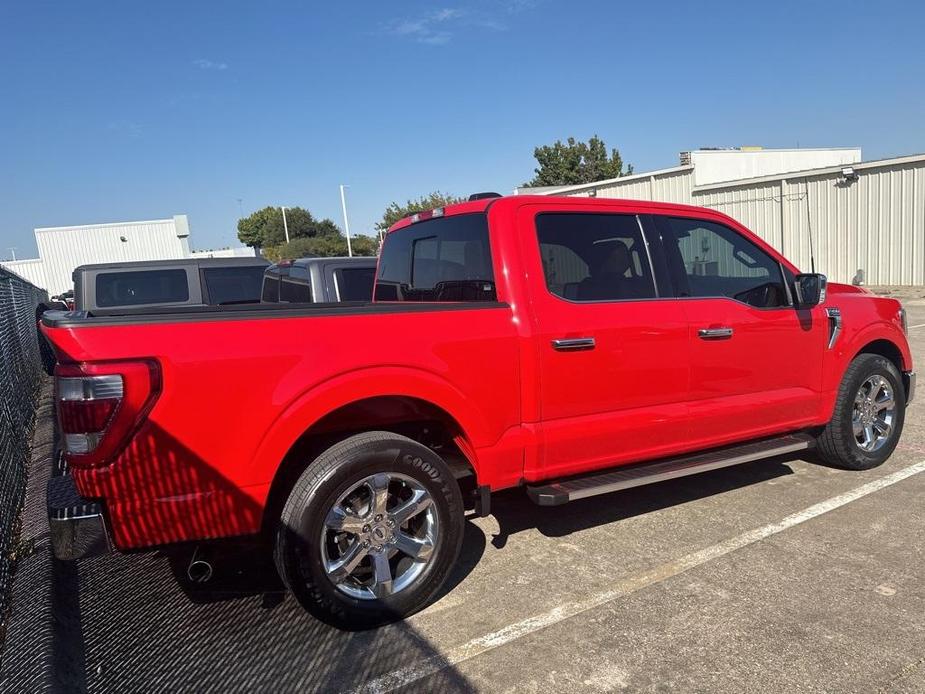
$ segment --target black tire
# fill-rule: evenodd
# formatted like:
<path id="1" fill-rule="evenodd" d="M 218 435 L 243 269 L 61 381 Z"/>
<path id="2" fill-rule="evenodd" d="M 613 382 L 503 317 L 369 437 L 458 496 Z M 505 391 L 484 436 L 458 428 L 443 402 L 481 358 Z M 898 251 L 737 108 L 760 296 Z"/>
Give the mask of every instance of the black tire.
<path id="1" fill-rule="evenodd" d="M 341 628 L 354 629 L 370 628 L 408 616 L 425 607 L 442 586 L 460 552 L 464 527 L 464 506 L 458 484 L 443 460 L 432 450 L 406 437 L 388 432 L 368 432 L 352 436 L 332 446 L 311 463 L 297 480 L 284 506 L 276 535 L 274 558 L 280 577 L 303 606 L 317 618 Z M 366 477 L 382 472 L 400 474 L 411 478 L 424 487 L 431 497 L 438 520 L 438 536 L 432 553 L 420 575 L 403 590 L 381 598 L 369 599 L 357 598 L 340 591 L 325 570 L 321 545 L 326 515 L 341 496 Z"/>
<path id="2" fill-rule="evenodd" d="M 831 465 L 850 470 L 865 470 L 879 466 L 890 457 L 898 442 L 903 428 L 905 408 L 905 390 L 899 371 L 889 359 L 876 354 L 862 353 L 853 360 L 846 371 L 839 388 L 832 419 L 817 438 L 818 452 L 823 460 Z M 892 390 L 895 403 L 895 418 L 889 437 L 879 449 L 869 452 L 862 450 L 853 434 L 852 419 L 855 397 L 862 385 L 870 376 L 881 376 L 887 380 Z"/>

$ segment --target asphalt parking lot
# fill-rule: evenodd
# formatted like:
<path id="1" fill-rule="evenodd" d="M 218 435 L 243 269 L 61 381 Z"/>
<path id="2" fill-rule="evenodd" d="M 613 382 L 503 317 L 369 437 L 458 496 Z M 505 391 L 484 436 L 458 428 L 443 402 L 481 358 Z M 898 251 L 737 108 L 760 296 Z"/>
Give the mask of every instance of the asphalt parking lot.
<path id="1" fill-rule="evenodd" d="M 437 602 L 408 621 L 369 632 L 341 632 L 314 621 L 281 589 L 271 564 L 239 546 L 219 556 L 214 580 L 200 588 L 183 580 L 184 560 L 157 553 L 106 556 L 54 568 L 55 612 L 59 627 L 54 664 L 66 673 L 63 683 L 75 691 L 181 690 L 372 691 L 606 692 L 610 691 L 925 692 L 925 514 L 925 393 L 907 412 L 905 434 L 894 456 L 881 468 L 856 474 L 800 459 L 764 461 L 552 508 L 534 507 L 520 491 L 498 494 L 491 517 L 468 521 L 463 553 L 448 589 Z M 908 308 L 913 349 L 918 365 L 925 364 L 925 301 Z"/>

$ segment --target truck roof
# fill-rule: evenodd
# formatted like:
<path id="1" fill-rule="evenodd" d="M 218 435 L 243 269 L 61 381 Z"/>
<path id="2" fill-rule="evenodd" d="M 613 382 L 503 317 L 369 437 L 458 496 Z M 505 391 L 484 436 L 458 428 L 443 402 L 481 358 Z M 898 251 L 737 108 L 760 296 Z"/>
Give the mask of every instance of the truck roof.
<path id="1" fill-rule="evenodd" d="M 266 272 L 270 274 L 279 274 L 289 270 L 294 267 L 307 270 L 314 266 L 326 265 L 333 264 L 342 266 L 357 265 L 355 266 L 375 267 L 378 260 L 376 256 L 355 256 L 351 257 L 343 256 L 335 257 L 307 257 L 277 262 L 270 265 L 266 268 Z"/>
<path id="2" fill-rule="evenodd" d="M 142 261 L 130 261 L 80 265 L 73 272 L 107 269 L 123 269 L 127 270 L 149 268 L 188 266 L 214 267 L 249 266 L 267 266 L 271 263 L 264 258 L 256 257 L 196 258 L 166 259 Z"/>
<path id="3" fill-rule="evenodd" d="M 636 205 L 659 209 L 665 211 L 702 213 L 705 209 L 718 216 L 727 217 L 724 214 L 713 209 L 690 205 L 643 200 L 616 198 L 597 198 L 566 196 L 529 195 L 510 195 L 462 202 L 422 212 L 403 218 L 389 228 L 388 233 L 398 230 L 416 222 L 433 218 L 435 210 L 440 210 L 440 216 L 449 216 L 487 211 L 489 207 L 498 203 L 518 206 L 530 204 L 557 202 L 579 202 L 583 205 L 615 206 L 620 204 L 631 206 Z"/>

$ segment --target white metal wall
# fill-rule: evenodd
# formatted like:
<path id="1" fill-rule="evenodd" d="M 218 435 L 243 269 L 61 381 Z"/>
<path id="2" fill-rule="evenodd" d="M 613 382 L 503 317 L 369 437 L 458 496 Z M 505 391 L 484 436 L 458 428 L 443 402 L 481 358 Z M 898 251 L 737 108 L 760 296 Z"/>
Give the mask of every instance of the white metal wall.
<path id="1" fill-rule="evenodd" d="M 835 148 L 813 149 L 802 148 L 800 149 L 767 149 L 699 150 L 691 151 L 688 155 L 695 172 L 695 185 L 701 186 L 780 174 L 784 172 L 800 171 L 848 165 L 861 162 L 861 148 Z"/>
<path id="2" fill-rule="evenodd" d="M 44 288 L 47 284 L 45 276 L 44 265 L 41 259 L 27 259 L 25 260 L 3 261 L 0 265 L 39 288 Z"/>
<path id="3" fill-rule="evenodd" d="M 257 254 L 255 249 L 250 247 L 238 247 L 213 250 L 206 250 L 192 251 L 189 257 L 196 258 L 226 258 L 249 257 L 256 257 Z"/>
<path id="4" fill-rule="evenodd" d="M 72 287 L 72 271 L 82 264 L 161 259 L 177 259 L 189 256 L 188 239 L 188 227 L 184 227 L 185 217 L 181 215 L 182 220 L 170 219 L 139 222 L 35 229 L 35 234 L 40 257 L 43 262 L 48 292 L 55 294 Z"/>
<path id="5" fill-rule="evenodd" d="M 39 228 L 34 230 L 40 258 L 1 262 L 3 266 L 39 287 L 46 288 L 52 296 L 72 288 L 72 273 L 76 267 L 86 264 L 132 261 L 167 260 L 196 257 L 252 257 L 256 254 L 253 248 L 244 247 L 223 249 L 212 251 L 191 251 L 189 245 L 190 230 L 187 215 L 175 215 L 172 219 L 65 227 Z"/>
<path id="6" fill-rule="evenodd" d="M 577 186 L 552 192 L 559 195 L 575 195 L 663 201 L 706 206 L 728 214 L 770 243 L 804 271 L 810 270 L 810 228 L 815 246 L 816 270 L 827 274 L 833 281 L 851 282 L 859 269 L 864 270 L 866 284 L 925 285 L 925 154 L 853 165 L 858 179 L 850 180 L 836 167 L 698 187 L 694 185 L 693 167 L 680 167 L 648 176 L 634 175 L 625 181 L 607 182 L 600 186 Z"/>

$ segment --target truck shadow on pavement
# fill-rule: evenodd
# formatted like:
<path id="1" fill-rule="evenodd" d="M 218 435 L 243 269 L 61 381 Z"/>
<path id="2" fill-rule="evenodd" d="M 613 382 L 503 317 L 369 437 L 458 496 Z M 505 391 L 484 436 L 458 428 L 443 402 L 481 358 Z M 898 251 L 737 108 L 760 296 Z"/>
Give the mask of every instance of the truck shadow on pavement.
<path id="1" fill-rule="evenodd" d="M 203 604 L 220 602 L 253 596 L 259 596 L 262 609 L 272 609 L 284 601 L 287 591 L 276 570 L 270 549 L 265 541 L 241 539 L 214 543 L 206 555 L 213 566 L 214 577 L 207 582 L 199 583 L 190 580 L 187 570 L 194 551 L 194 547 L 183 547 L 160 553 L 166 559 L 176 583 L 192 603 Z M 463 543 L 460 556 L 439 594 L 441 596 L 451 591 L 463 581 L 478 563 L 485 550 L 486 542 L 484 533 L 468 520 L 464 527 Z"/>
<path id="2" fill-rule="evenodd" d="M 59 662 L 68 662 L 73 670 L 69 689 L 76 691 L 263 691 L 347 691 L 362 688 L 379 676 L 443 656 L 410 622 L 398 622 L 373 631 L 345 632 L 313 619 L 283 588 L 265 544 L 257 540 L 248 542 L 223 542 L 209 549 L 215 577 L 205 584 L 194 584 L 186 575 L 193 546 L 162 552 L 114 554 L 87 559 L 66 570 L 66 579 L 57 586 L 60 610 L 58 615 L 73 623 L 58 628 L 67 636 Z M 533 506 L 521 489 L 499 494 L 491 506 L 501 530 L 491 543 L 502 548 L 511 534 L 530 528 L 555 537 L 759 483 L 792 473 L 783 460 L 774 459 L 699 475 L 550 509 Z M 171 440 L 171 450 L 140 450 L 137 455 L 163 462 L 167 491 L 186 490 L 192 482 L 232 495 L 232 488 L 216 471 Z M 487 545 L 484 531 L 467 520 L 461 556 L 438 598 L 456 588 L 479 562 Z M 428 691 L 472 691 L 472 685 L 451 665 L 428 681 Z M 194 518 L 171 516 L 159 520 L 195 524 L 217 521 L 222 509 L 217 506 Z"/>
<path id="3" fill-rule="evenodd" d="M 268 557 L 242 552 L 217 557 L 215 582 L 192 586 L 186 578 L 177 576 L 180 558 L 157 553 L 109 555 L 84 561 L 79 564 L 80 618 L 83 646 L 79 691 L 308 691 L 338 692 L 359 689 L 381 675 L 439 657 L 439 652 L 406 621 L 369 631 L 345 632 L 313 619 L 283 588 Z M 473 690 L 471 684 L 452 667 L 444 669 L 434 691 L 452 692 Z"/>
<path id="4" fill-rule="evenodd" d="M 331 691 L 359 690 L 380 675 L 442 657 L 439 651 L 408 622 L 400 622 L 371 631 L 344 632 L 311 618 L 284 589 L 264 543 L 238 540 L 215 544 L 208 556 L 214 567 L 214 578 L 203 584 L 192 583 L 185 573 L 194 547 L 184 547 L 165 552 L 106 555 L 81 562 L 75 579 L 79 592 L 80 626 L 84 647 L 78 661 L 83 671 L 76 690 L 95 691 L 128 690 Z M 498 494 L 491 505 L 501 531 L 491 541 L 502 548 L 511 534 L 534 528 L 550 538 L 562 536 L 793 474 L 786 462 L 795 457 L 767 460 L 572 503 L 559 508 L 540 508 L 531 503 L 521 489 Z M 455 589 L 480 561 L 486 546 L 485 532 L 467 520 L 461 556 L 439 598 Z M 452 666 L 427 682 L 429 692 L 472 691 L 472 685 Z"/>
<path id="5" fill-rule="evenodd" d="M 61 690 L 81 692 L 138 691 L 348 691 L 364 687 L 371 680 L 398 669 L 441 657 L 439 651 L 409 623 L 401 622 L 363 633 L 342 631 L 314 619 L 283 589 L 264 540 L 224 541 L 208 548 L 215 578 L 201 585 L 187 579 L 187 567 L 195 545 L 175 545 L 168 551 L 113 553 L 72 562 L 53 562 L 52 575 L 54 677 Z M 162 430 L 158 435 L 138 436 L 122 462 L 132 470 L 157 469 L 157 494 L 165 498 L 195 490 L 208 491 L 215 500 L 188 514 L 171 507 L 131 521 L 123 530 L 127 538 L 145 537 L 149 528 L 169 528 L 179 536 L 198 533 L 202 528 L 233 531 L 238 517 L 252 524 L 260 510 L 218 471 Z M 458 563 L 449 581 L 449 590 L 463 580 L 486 548 L 483 532 L 467 522 L 463 550 L 467 559 Z M 472 691 L 472 686 L 451 665 L 443 669 L 433 691 Z M 114 496 L 131 495 L 144 481 L 142 475 L 125 475 L 114 484 Z M 229 509 L 240 511 L 237 518 L 229 516 Z"/>
<path id="6" fill-rule="evenodd" d="M 538 507 L 529 500 L 522 490 L 513 490 L 498 494 L 492 503 L 492 511 L 501 530 L 490 541 L 495 548 L 503 548 L 512 534 L 534 528 L 547 537 L 562 537 L 579 531 L 645 514 L 793 474 L 787 462 L 800 459 L 799 455 L 776 457 L 681 478 L 580 500 L 556 507 Z"/>

